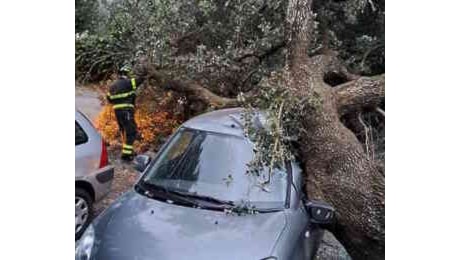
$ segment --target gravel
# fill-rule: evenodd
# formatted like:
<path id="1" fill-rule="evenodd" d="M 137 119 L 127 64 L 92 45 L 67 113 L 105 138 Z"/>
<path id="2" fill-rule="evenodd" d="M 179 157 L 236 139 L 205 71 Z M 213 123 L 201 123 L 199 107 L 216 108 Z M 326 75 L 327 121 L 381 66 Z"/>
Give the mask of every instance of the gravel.
<path id="1" fill-rule="evenodd" d="M 140 173 L 134 169 L 133 163 L 128 163 L 121 161 L 120 156 L 120 151 L 121 147 L 112 147 L 108 149 L 110 163 L 115 166 L 114 173 L 114 180 L 113 178 L 111 189 L 108 195 L 102 199 L 102 200 L 95 204 L 94 213 L 94 218 L 98 215 L 119 197 L 124 193 L 133 188 L 134 185 L 140 176 Z M 154 159 L 155 153 L 151 151 L 148 151 L 142 154 L 148 155 Z"/>
<path id="2" fill-rule="evenodd" d="M 337 240 L 331 232 L 325 231 L 324 236 L 316 254 L 315 260 L 352 260 L 352 259 L 348 254 L 344 247 Z"/>
<path id="3" fill-rule="evenodd" d="M 112 164 L 115 168 L 114 178 L 112 184 L 111 190 L 107 196 L 96 204 L 95 203 L 94 215 L 95 217 L 101 213 L 105 209 L 114 201 L 124 193 L 133 187 L 134 184 L 141 175 L 133 168 L 132 164 L 120 162 L 122 161 L 119 158 L 110 160 Z"/>

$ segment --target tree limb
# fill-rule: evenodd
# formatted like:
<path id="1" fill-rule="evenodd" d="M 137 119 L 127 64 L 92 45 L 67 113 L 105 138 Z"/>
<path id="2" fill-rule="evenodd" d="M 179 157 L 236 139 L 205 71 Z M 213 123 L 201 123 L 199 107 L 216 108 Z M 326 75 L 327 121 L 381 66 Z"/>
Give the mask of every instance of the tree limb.
<path id="1" fill-rule="evenodd" d="M 382 109 L 378 107 L 376 107 L 376 111 L 384 117 L 385 117 L 385 111 Z"/>
<path id="2" fill-rule="evenodd" d="M 382 43 L 378 44 L 368 49 L 364 54 L 362 59 L 360 63 L 360 66 L 361 70 L 364 70 L 364 66 L 367 59 L 370 54 L 374 51 L 380 48 L 381 47 L 385 46 L 383 45 L 385 44 Z"/>
<path id="3" fill-rule="evenodd" d="M 298 67 L 308 65 L 303 61 L 308 60 L 308 51 L 311 46 L 311 41 L 312 41 L 315 28 L 314 23 L 314 14 L 312 11 L 312 0 L 299 0 L 295 1 L 288 1 L 288 5 L 286 19 L 286 36 L 288 49 L 287 58 L 289 67 L 298 69 Z"/>
<path id="4" fill-rule="evenodd" d="M 313 63 L 318 70 L 322 77 L 326 76 L 326 74 L 331 73 L 335 73 L 341 75 L 345 80 L 349 81 L 358 79 L 361 76 L 351 73 L 345 65 L 339 58 L 337 52 L 330 50 L 325 50 L 323 54 L 317 55 L 312 58 Z"/>
<path id="5" fill-rule="evenodd" d="M 384 98 L 385 92 L 385 74 L 371 77 L 362 77 L 358 79 L 342 84 L 338 86 L 333 89 L 337 104 L 337 108 L 340 115 L 343 115 L 351 112 L 360 110 L 365 107 L 374 107 L 379 105 Z"/>
<path id="6" fill-rule="evenodd" d="M 217 95 L 206 88 L 194 82 L 182 81 L 177 80 L 173 79 L 168 75 L 157 70 L 150 70 L 149 77 L 153 79 L 158 83 L 159 87 L 168 90 L 172 90 L 179 93 L 186 95 L 188 99 L 205 103 L 208 106 L 215 108 L 233 107 L 238 106 L 238 102 L 236 98 L 228 98 Z"/>
<path id="7" fill-rule="evenodd" d="M 259 62 L 265 58 L 271 55 L 280 49 L 286 46 L 286 42 L 283 40 L 271 45 L 269 48 L 262 49 L 258 49 L 253 51 L 243 53 L 242 55 L 238 56 L 233 59 L 237 62 L 240 62 L 247 58 L 253 57 L 258 58 Z"/>
<path id="8" fill-rule="evenodd" d="M 178 36 L 169 40 L 169 42 L 170 46 L 174 47 L 178 47 L 180 43 L 197 35 L 201 33 L 206 29 L 207 29 L 207 26 L 203 26 L 194 30 L 183 35 Z"/>

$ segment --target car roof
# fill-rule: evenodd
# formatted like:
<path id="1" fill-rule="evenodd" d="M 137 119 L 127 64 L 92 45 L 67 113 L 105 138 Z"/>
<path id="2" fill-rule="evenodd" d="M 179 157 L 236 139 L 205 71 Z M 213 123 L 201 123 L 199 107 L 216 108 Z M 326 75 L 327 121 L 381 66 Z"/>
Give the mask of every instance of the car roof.
<path id="1" fill-rule="evenodd" d="M 195 117 L 187 121 L 182 125 L 183 127 L 201 130 L 232 135 L 237 136 L 244 137 L 243 121 L 241 117 L 243 112 L 243 108 L 232 108 L 226 109 L 218 110 L 206 113 Z"/>
<path id="2" fill-rule="evenodd" d="M 89 137 L 91 140 L 96 139 L 97 143 L 99 141 L 100 135 L 98 131 L 96 129 L 91 121 L 85 114 L 80 111 L 76 109 L 75 112 L 75 120 Z"/>
<path id="3" fill-rule="evenodd" d="M 75 109 L 75 120 L 81 122 L 79 121 L 85 120 L 90 121 L 86 115 L 79 110 Z"/>
<path id="4" fill-rule="evenodd" d="M 244 127 L 244 122 L 241 116 L 244 112 L 244 108 L 233 108 L 229 109 L 225 109 L 213 111 L 195 117 L 185 122 L 182 127 L 195 129 L 212 132 L 227 134 L 244 138 L 246 138 L 244 132 L 243 125 Z M 293 176 L 293 182 L 296 187 L 301 187 L 302 183 L 302 177 L 301 173 L 302 171 L 297 161 L 293 159 L 293 168 L 292 172 Z M 258 111 L 252 121 L 253 124 L 257 127 L 265 127 L 266 119 L 266 114 L 262 111 Z"/>

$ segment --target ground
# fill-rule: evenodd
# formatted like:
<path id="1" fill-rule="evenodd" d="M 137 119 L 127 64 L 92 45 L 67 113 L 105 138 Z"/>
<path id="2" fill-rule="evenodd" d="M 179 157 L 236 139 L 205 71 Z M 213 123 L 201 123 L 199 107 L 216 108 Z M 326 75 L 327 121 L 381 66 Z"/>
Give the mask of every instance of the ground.
<path id="1" fill-rule="evenodd" d="M 94 120 L 97 116 L 101 110 L 102 108 L 99 98 L 99 93 L 97 92 L 92 88 L 77 86 L 75 90 L 75 100 L 76 108 L 82 112 L 92 120 Z"/>
<path id="2" fill-rule="evenodd" d="M 326 231 L 322 240 L 322 242 L 318 250 L 315 260 L 351 260 L 351 258 L 343 247 L 336 239 L 333 234 L 327 231 Z"/>

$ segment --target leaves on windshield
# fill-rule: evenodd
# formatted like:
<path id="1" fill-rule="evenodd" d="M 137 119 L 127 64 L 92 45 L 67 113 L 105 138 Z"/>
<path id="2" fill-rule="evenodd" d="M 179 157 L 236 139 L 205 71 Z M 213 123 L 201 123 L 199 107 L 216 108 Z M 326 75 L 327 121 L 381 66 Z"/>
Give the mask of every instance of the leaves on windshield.
<path id="1" fill-rule="evenodd" d="M 251 202 L 247 200 L 242 200 L 239 204 L 231 208 L 224 210 L 225 213 L 229 215 L 233 215 L 235 214 L 239 216 L 250 214 L 249 215 L 257 214 L 258 213 L 256 208 L 255 205 L 251 204 Z"/>
<path id="2" fill-rule="evenodd" d="M 270 185 L 270 183 L 264 182 L 262 183 L 261 183 L 257 185 L 256 186 L 260 188 L 263 191 L 268 193 L 271 192 L 271 191 L 268 186 Z"/>

